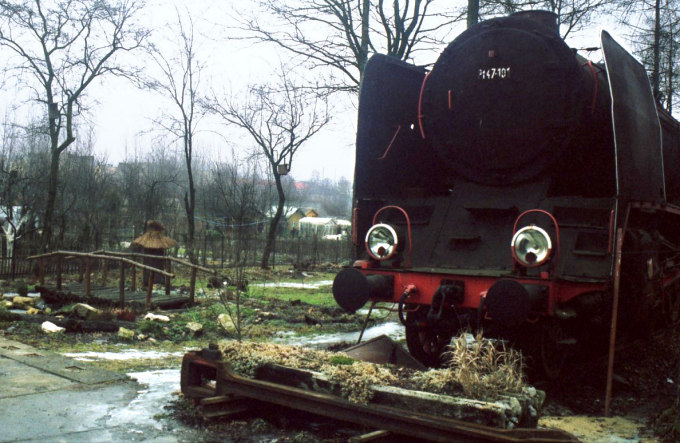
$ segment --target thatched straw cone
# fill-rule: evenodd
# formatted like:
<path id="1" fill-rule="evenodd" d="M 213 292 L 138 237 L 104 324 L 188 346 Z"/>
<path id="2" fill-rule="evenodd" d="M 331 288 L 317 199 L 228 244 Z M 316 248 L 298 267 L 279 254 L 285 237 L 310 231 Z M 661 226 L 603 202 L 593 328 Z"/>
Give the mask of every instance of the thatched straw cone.
<path id="1" fill-rule="evenodd" d="M 176 245 L 176 241 L 168 237 L 163 234 L 165 228 L 160 222 L 153 220 L 149 220 L 146 224 L 146 231 L 139 237 L 133 241 L 133 244 L 143 247 L 145 249 L 168 249 Z"/>

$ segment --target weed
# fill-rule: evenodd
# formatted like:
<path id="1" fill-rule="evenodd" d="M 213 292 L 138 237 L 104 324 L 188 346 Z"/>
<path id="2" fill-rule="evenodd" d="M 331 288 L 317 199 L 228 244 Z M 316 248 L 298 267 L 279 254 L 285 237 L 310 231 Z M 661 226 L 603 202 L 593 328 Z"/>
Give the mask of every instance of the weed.
<path id="1" fill-rule="evenodd" d="M 18 296 L 26 297 L 28 293 L 28 287 L 26 283 L 22 282 L 16 286 L 16 292 L 20 295 Z"/>
<path id="2" fill-rule="evenodd" d="M 343 365 L 350 365 L 356 362 L 355 361 L 355 360 L 349 357 L 342 355 L 334 355 L 330 358 L 329 363 L 332 365 L 340 366 Z"/>
<path id="3" fill-rule="evenodd" d="M 519 393 L 525 385 L 523 370 L 523 361 L 521 353 L 514 349 L 506 347 L 505 342 L 483 339 L 479 333 L 472 342 L 468 340 L 468 334 L 463 334 L 453 339 L 445 355 L 448 361 L 446 371 L 450 371 L 450 374 L 446 373 L 447 383 L 453 380 L 459 384 L 466 395 L 472 398 L 493 398 L 505 393 Z"/>
<path id="4" fill-rule="evenodd" d="M 137 327 L 137 332 L 162 340 L 178 341 L 183 339 L 186 334 L 183 325 L 175 323 L 167 323 L 145 320 L 139 323 Z"/>
<path id="5" fill-rule="evenodd" d="M 16 315 L 10 312 L 4 305 L 0 305 L 0 322 L 8 322 L 16 319 Z"/>

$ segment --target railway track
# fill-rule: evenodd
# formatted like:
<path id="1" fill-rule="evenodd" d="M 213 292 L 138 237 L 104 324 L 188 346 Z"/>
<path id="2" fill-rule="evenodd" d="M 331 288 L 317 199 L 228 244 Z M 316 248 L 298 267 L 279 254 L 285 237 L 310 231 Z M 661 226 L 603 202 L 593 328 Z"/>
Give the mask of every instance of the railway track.
<path id="1" fill-rule="evenodd" d="M 547 429 L 499 429 L 458 420 L 421 413 L 400 408 L 378 405 L 363 405 L 350 402 L 336 396 L 239 376 L 233 373 L 228 363 L 220 360 L 212 359 L 214 351 L 205 350 L 186 353 L 182 363 L 181 386 L 184 396 L 195 401 L 206 418 L 226 416 L 255 409 L 264 404 L 273 405 L 299 410 L 399 435 L 432 441 L 463 443 L 512 442 L 544 442 L 548 443 L 577 442 L 575 437 L 563 431 Z"/>

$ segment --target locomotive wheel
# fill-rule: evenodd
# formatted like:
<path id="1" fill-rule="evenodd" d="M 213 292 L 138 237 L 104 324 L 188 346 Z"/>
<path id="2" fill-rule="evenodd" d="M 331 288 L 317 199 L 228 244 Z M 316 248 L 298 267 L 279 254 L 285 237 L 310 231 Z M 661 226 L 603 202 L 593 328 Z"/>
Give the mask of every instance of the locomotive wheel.
<path id="1" fill-rule="evenodd" d="M 405 329 L 407 347 L 411 355 L 427 367 L 440 367 L 442 363 L 442 356 L 450 342 L 453 335 L 453 331 L 429 325 L 424 321 L 425 318 L 424 309 L 407 313 L 407 325 Z"/>
<path id="2" fill-rule="evenodd" d="M 540 336 L 540 356 L 541 366 L 544 374 L 547 379 L 552 380 L 556 379 L 560 374 L 567 362 L 569 351 L 568 346 L 562 343 L 567 338 L 559 322 L 553 318 L 542 322 Z"/>

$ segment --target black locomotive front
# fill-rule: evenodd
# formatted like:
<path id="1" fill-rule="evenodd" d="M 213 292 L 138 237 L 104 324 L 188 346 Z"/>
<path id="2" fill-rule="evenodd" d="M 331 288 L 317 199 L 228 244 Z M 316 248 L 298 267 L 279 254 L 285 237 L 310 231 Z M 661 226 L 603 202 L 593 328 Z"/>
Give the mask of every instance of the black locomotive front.
<path id="1" fill-rule="evenodd" d="M 670 207 L 665 188 L 678 188 L 672 178 L 664 182 L 661 145 L 645 126 L 632 136 L 611 123 L 644 117 L 653 121 L 651 114 L 629 116 L 630 109 L 613 113 L 607 67 L 581 58 L 561 40 L 553 13 L 534 11 L 486 21 L 466 30 L 448 46 L 430 71 L 378 54 L 368 61 L 360 93 L 354 192 L 353 235 L 356 262 L 337 275 L 332 289 L 339 305 L 352 312 L 371 300 L 398 303 L 411 354 L 433 367 L 453 334 L 463 328 L 483 328 L 486 334 L 506 338 L 542 355 L 546 372 L 556 374 L 569 347 L 603 331 L 610 302 L 617 227 L 631 232 L 625 245 L 628 251 L 650 251 L 624 263 L 634 275 L 628 290 L 636 296 L 655 285 L 661 292 L 675 280 L 675 271 L 663 273 L 679 239 L 672 227 L 675 215 L 651 206 Z M 618 103 L 642 88 L 624 74 L 613 95 Z M 677 124 L 666 114 L 666 155 L 677 155 Z M 628 54 L 612 45 L 606 59 L 628 63 Z M 621 192 L 632 180 L 643 190 L 627 195 Z M 632 158 L 642 170 L 623 176 L 630 165 Z M 645 211 L 635 209 L 635 205 L 647 205 Z"/>

